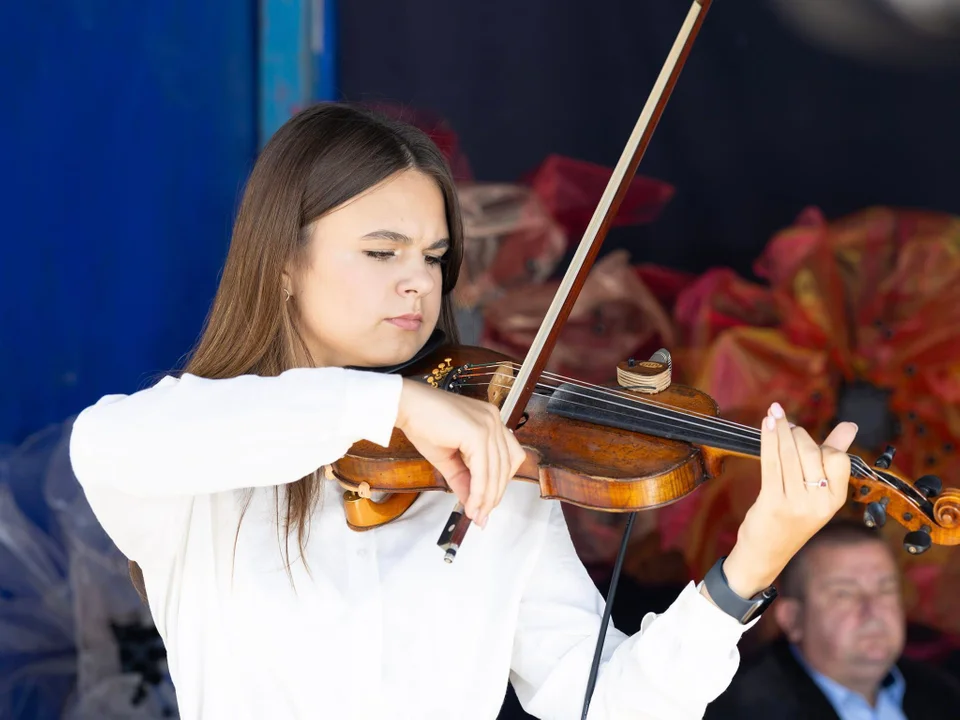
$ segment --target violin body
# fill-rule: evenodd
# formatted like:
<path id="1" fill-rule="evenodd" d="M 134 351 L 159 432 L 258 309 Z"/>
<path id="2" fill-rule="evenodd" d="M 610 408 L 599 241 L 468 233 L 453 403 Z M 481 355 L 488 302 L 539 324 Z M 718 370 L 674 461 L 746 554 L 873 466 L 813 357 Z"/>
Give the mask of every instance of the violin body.
<path id="1" fill-rule="evenodd" d="M 609 426 L 602 418 L 579 419 L 558 413 L 548 394 L 534 393 L 525 408 L 523 419 L 514 432 L 527 457 L 514 479 L 539 484 L 541 495 L 598 511 L 628 512 L 659 507 L 677 501 L 695 490 L 701 483 L 720 474 L 724 456 L 737 453 Z M 332 468 L 334 476 L 348 491 L 349 524 L 358 528 L 379 524 L 380 516 L 357 516 L 358 507 L 372 504 L 356 502 L 376 491 L 403 494 L 450 490 L 443 478 L 425 461 L 400 430 L 395 428 L 388 448 L 366 441 L 357 442 Z M 406 369 L 404 375 L 447 391 L 500 405 L 509 390 L 513 367 L 519 364 L 503 354 L 480 347 L 444 345 Z M 718 405 L 708 394 L 683 385 L 671 385 L 655 393 L 656 403 L 702 415 L 719 416 Z M 388 501 L 410 506 L 415 496 Z"/>

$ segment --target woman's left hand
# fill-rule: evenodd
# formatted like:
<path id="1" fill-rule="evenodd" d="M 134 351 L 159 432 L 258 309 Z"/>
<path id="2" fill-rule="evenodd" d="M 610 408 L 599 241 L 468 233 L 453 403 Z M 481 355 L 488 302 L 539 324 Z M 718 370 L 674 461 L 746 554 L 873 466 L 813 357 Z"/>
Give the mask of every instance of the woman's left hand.
<path id="1" fill-rule="evenodd" d="M 859 430 L 855 424 L 843 421 L 834 428 L 822 445 L 818 446 L 804 429 L 791 426 L 778 403 L 773 403 L 761 426 L 761 488 L 756 501 L 748 511 L 739 529 L 737 543 L 724 563 L 724 572 L 731 589 L 743 598 L 749 598 L 771 585 L 797 551 L 840 510 L 848 497 L 851 464 L 847 452 Z"/>

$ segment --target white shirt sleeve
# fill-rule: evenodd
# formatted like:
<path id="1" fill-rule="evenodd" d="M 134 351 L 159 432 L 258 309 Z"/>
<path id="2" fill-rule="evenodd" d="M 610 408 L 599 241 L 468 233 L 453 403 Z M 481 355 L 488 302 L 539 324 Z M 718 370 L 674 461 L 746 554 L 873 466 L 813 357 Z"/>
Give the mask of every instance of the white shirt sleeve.
<path id="1" fill-rule="evenodd" d="M 702 719 L 706 706 L 727 688 L 739 665 L 738 640 L 756 621 L 744 626 L 708 601 L 691 582 L 663 614 L 647 613 L 637 634 L 629 638 L 610 624 L 604 646 L 598 678 L 590 705 L 589 720 L 637 719 L 686 720 Z M 522 599 L 513 656 L 511 679 L 518 697 L 527 712 L 543 720 L 579 720 L 604 606 L 603 599 L 577 556 L 559 502 L 552 510 L 542 554 L 528 581 Z"/>
<path id="2" fill-rule="evenodd" d="M 401 376 L 334 368 L 292 369 L 276 377 L 244 376 L 227 379 L 206 379 L 185 373 L 180 379 L 168 376 L 152 387 L 129 395 L 108 395 L 80 413 L 74 424 L 70 442 L 70 456 L 74 472 L 103 528 L 127 557 L 138 561 L 161 549 L 166 538 L 174 542 L 188 519 L 192 501 L 196 496 L 238 489 L 281 485 L 292 482 L 341 457 L 356 441 L 365 440 L 388 446 L 397 415 L 402 382 Z"/>

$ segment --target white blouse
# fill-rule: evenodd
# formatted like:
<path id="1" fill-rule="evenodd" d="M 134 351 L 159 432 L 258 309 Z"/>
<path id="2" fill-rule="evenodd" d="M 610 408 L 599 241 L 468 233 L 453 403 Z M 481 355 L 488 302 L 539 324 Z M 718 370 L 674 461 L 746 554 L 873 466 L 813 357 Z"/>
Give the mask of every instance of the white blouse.
<path id="1" fill-rule="evenodd" d="M 328 480 L 313 519 L 303 563 L 294 532 L 289 543 L 293 586 L 285 569 L 274 490 L 336 460 L 360 439 L 388 445 L 399 403 L 401 377 L 336 368 L 294 369 L 274 378 L 247 376 L 223 380 L 166 377 L 154 387 L 129 395 L 109 395 L 81 413 L 75 422 L 70 448 L 74 471 L 98 520 L 121 551 L 142 566 L 152 614 L 165 645 L 182 718 L 203 720 L 300 719 L 492 720 L 499 712 L 509 680 L 527 712 L 543 719 L 579 718 L 604 602 L 575 552 L 559 503 L 541 499 L 536 485 L 514 481 L 484 529 L 474 526 L 453 564 L 445 563 L 436 541 L 455 501 L 451 493 L 424 493 L 399 520 L 366 532 L 350 531 L 345 522 L 339 486 Z M 739 665 L 738 642 L 746 628 L 711 604 L 691 582 L 664 615 L 647 614 L 640 633 L 630 638 L 610 627 L 589 718 L 701 719 L 707 704 L 726 688 Z M 244 491 L 253 487 L 253 499 L 241 521 Z"/>

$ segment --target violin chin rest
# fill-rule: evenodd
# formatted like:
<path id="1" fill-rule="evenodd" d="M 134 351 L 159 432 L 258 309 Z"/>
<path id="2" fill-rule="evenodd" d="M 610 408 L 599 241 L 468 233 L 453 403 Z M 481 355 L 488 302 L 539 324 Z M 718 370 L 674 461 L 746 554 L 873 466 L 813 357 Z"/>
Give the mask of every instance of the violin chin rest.
<path id="1" fill-rule="evenodd" d="M 393 493 L 388 495 L 379 501 L 364 497 L 354 491 L 346 490 L 343 495 L 346 521 L 351 530 L 364 531 L 384 525 L 402 516 L 413 504 L 420 495 L 415 492 Z"/>

